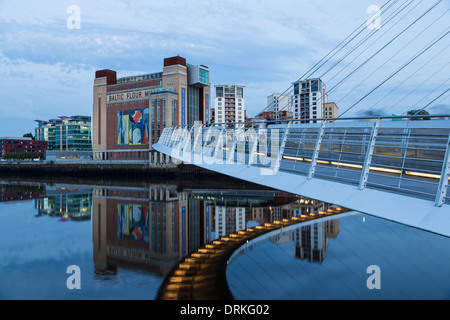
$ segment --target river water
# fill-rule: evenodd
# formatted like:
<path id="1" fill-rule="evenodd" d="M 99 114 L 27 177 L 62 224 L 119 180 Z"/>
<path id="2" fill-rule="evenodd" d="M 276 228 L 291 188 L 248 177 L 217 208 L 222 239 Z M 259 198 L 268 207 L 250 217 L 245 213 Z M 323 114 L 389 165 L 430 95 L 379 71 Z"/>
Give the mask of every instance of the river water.
<path id="1" fill-rule="evenodd" d="M 275 190 L 224 185 L 217 188 L 201 188 L 201 182 L 190 188 L 171 183 L 91 183 L 80 181 L 75 184 L 35 181 L 17 181 L 9 179 L 1 182 L 0 223 L 0 299 L 123 299 L 154 300 L 165 276 L 179 260 L 202 245 L 229 233 L 263 223 L 326 209 L 330 205 Z M 450 239 L 445 237 L 355 212 L 351 212 L 307 225 L 299 226 L 270 236 L 255 242 L 229 264 L 227 274 L 229 286 L 235 298 L 241 300 L 376 299 L 450 299 Z"/>

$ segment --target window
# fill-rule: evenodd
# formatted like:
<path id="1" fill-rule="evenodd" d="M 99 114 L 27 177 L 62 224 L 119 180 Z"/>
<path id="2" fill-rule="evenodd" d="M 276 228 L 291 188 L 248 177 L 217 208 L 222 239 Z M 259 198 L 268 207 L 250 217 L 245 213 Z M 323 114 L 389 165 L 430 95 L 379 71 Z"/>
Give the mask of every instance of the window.
<path id="1" fill-rule="evenodd" d="M 243 88 L 237 88 L 237 90 L 236 94 L 237 98 L 243 98 Z"/>
<path id="2" fill-rule="evenodd" d="M 200 67 L 199 72 L 199 78 L 200 82 L 207 84 L 209 84 L 209 71 L 204 69 L 201 69 Z"/>
<path id="3" fill-rule="evenodd" d="M 172 105 L 171 120 L 172 126 L 175 125 L 175 100 L 172 99 L 171 102 L 172 100 Z"/>
<path id="4" fill-rule="evenodd" d="M 229 87 L 225 88 L 225 93 L 230 94 L 234 94 L 235 92 L 235 88 L 233 87 Z"/>

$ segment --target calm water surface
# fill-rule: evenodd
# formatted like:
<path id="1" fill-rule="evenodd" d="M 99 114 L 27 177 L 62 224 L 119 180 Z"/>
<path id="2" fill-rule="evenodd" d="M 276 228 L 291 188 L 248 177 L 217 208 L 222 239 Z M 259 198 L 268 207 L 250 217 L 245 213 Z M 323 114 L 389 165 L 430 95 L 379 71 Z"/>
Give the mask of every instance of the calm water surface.
<path id="1" fill-rule="evenodd" d="M 221 236 L 254 225 L 323 209 L 327 204 L 272 190 L 236 190 L 232 188 L 214 189 L 188 189 L 175 185 L 150 184 L 133 186 L 48 184 L 35 182 L 2 181 L 0 185 L 2 192 L 0 207 L 0 299 L 154 299 L 165 276 L 177 261 L 200 246 Z M 230 288 L 237 299 L 450 299 L 450 239 L 366 215 L 352 213 L 321 222 L 284 231 L 252 244 L 239 253 L 228 266 L 227 272 Z M 368 290 L 367 281 L 372 275 L 366 271 L 370 265 L 378 266 L 380 289 Z M 69 266 L 79 266 L 79 289 L 69 289 L 74 274 L 68 271 Z"/>

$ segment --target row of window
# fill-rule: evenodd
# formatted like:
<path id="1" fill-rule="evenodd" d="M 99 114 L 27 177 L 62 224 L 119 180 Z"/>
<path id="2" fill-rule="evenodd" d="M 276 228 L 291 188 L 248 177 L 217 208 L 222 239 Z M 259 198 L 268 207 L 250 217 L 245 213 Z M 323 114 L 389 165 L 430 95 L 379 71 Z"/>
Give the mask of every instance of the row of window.
<path id="1" fill-rule="evenodd" d="M 238 111 L 242 111 L 244 109 L 242 107 L 238 107 L 237 109 Z M 222 111 L 222 107 L 218 107 L 217 109 L 218 111 Z M 232 109 L 230 110 L 226 108 L 225 111 L 235 111 Z"/>
<path id="2" fill-rule="evenodd" d="M 239 87 L 216 87 L 216 97 L 224 97 L 224 90 L 225 92 L 225 97 L 232 97 L 236 96 L 238 98 L 243 98 L 243 88 Z"/>
<path id="3" fill-rule="evenodd" d="M 239 98 L 237 99 L 239 103 L 240 102 L 242 101 L 242 98 Z M 222 98 L 218 98 L 218 100 L 220 103 L 223 99 Z M 232 98 L 230 99 L 234 101 L 234 98 Z"/>
<path id="4" fill-rule="evenodd" d="M 17 144 L 24 145 L 22 144 L 31 145 L 45 145 L 45 142 L 35 141 L 22 141 L 6 140 L 2 140 L 0 143 L 0 144 L 4 144 L 6 145 L 10 144 L 19 145 Z"/>
<path id="5" fill-rule="evenodd" d="M 39 149 L 9 149 L 5 149 L 1 152 L 4 153 L 13 153 L 30 152 L 45 152 L 45 150 Z"/>
<path id="6" fill-rule="evenodd" d="M 107 155 L 109 160 L 120 159 L 147 159 L 148 157 L 149 152 L 147 151 L 125 151 L 123 152 L 107 152 Z"/>

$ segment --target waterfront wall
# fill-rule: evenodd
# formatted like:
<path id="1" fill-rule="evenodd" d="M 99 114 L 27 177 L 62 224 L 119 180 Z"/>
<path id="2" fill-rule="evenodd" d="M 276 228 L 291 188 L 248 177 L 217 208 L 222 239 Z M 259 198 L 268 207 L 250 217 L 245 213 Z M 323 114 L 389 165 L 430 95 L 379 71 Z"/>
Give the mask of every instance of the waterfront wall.
<path id="1" fill-rule="evenodd" d="M 0 175 L 4 176 L 33 177 L 51 176 L 70 177 L 102 177 L 117 178 L 121 177 L 136 178 L 148 178 L 160 176 L 164 176 L 167 178 L 179 176 L 180 167 L 172 164 L 166 165 L 151 165 L 140 163 L 135 164 L 129 163 L 96 163 L 98 162 L 87 163 L 63 162 L 65 163 L 39 162 L 23 162 L 21 163 L 2 163 L 0 166 Z"/>
<path id="2" fill-rule="evenodd" d="M 149 182 L 156 183 L 169 183 L 178 185 L 180 189 L 191 188 L 225 188 L 260 190 L 268 190 L 272 189 L 265 186 L 255 184 L 195 166 L 186 164 L 178 165 L 171 164 L 165 165 L 156 165 L 129 163 L 115 163 L 105 161 L 101 162 L 79 163 L 61 163 L 33 162 L 11 163 L 0 163 L 0 179 L 9 181 L 14 180 L 53 183 L 87 183 L 95 185 L 99 184 L 116 185 L 129 185 L 144 184 Z"/>

